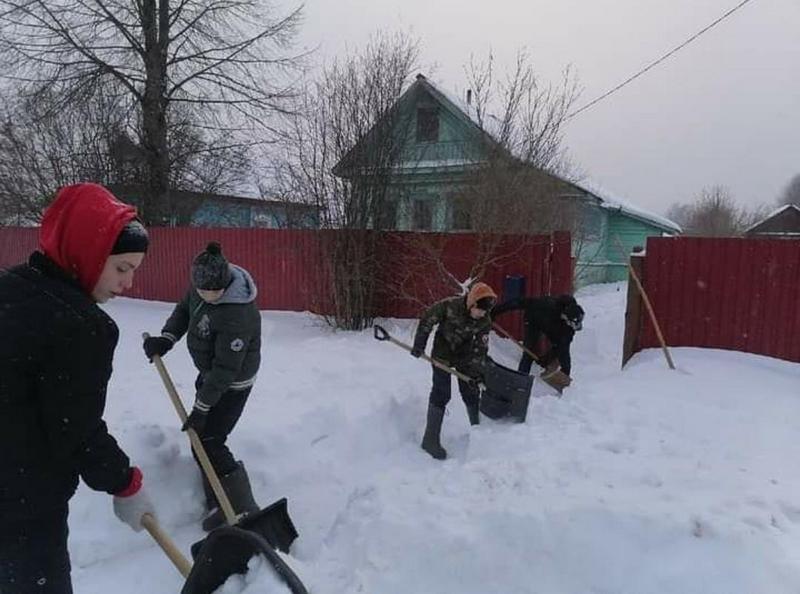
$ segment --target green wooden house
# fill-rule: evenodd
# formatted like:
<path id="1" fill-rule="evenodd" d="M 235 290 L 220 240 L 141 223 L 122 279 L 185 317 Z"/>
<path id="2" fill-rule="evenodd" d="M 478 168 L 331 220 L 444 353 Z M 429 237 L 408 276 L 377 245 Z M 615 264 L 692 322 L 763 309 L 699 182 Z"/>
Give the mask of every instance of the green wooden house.
<path id="1" fill-rule="evenodd" d="M 461 105 L 420 74 L 399 99 L 395 107 L 396 121 L 403 127 L 396 134 L 405 137 L 400 155 L 392 171 L 388 204 L 380 222 L 381 227 L 401 230 L 464 231 L 471 228 L 457 207 L 454 198 L 470 179 L 474 171 L 484 163 L 488 136 L 475 119 L 469 102 Z M 680 229 L 675 223 L 618 198 L 588 182 L 568 180 L 548 173 L 542 173 L 548 179 L 547 190 L 564 203 L 564 208 L 579 209 L 581 220 L 578 233 L 573 233 L 573 255 L 575 259 L 575 286 L 627 279 L 626 258 L 634 246 L 644 246 L 648 236 L 680 233 Z M 333 169 L 336 174 L 346 178 L 357 178 L 359 169 L 347 162 L 353 160 L 351 155 L 368 153 L 369 135 Z"/>

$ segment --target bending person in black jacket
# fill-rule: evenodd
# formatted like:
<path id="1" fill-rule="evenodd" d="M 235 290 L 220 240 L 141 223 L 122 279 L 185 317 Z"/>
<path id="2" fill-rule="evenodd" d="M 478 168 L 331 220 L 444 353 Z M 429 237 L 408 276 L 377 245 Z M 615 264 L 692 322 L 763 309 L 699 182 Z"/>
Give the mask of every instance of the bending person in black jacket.
<path id="1" fill-rule="evenodd" d="M 194 260 L 191 271 L 192 287 L 177 305 L 162 329 L 161 336 L 148 337 L 143 344 L 147 358 L 165 355 L 183 335 L 187 334 L 187 346 L 198 372 L 194 405 L 183 429 L 192 428 L 196 431 L 237 515 L 258 511 L 243 463 L 235 460 L 225 442 L 241 415 L 255 380 L 260 363 L 261 333 L 261 318 L 255 302 L 257 288 L 250 274 L 243 268 L 230 264 L 223 255 L 219 243 L 211 242 Z M 208 513 L 202 524 L 205 530 L 210 531 L 224 523 L 224 516 L 205 476 L 203 481 Z"/>
<path id="2" fill-rule="evenodd" d="M 568 376 L 571 372 L 571 361 L 570 348 L 575 332 L 581 330 L 584 311 L 572 295 L 562 295 L 557 297 L 519 298 L 510 300 L 495 307 L 492 311 L 493 318 L 505 312 L 519 310 L 523 310 L 525 331 L 523 343 L 526 348 L 534 353 L 543 333 L 551 345 L 551 349 L 537 360 L 545 368 L 557 360 L 561 369 Z M 529 373 L 534 359 L 524 351 L 517 370 L 524 373 Z"/>
<path id="3" fill-rule="evenodd" d="M 0 593 L 19 594 L 72 594 L 67 541 L 68 503 L 81 479 L 91 488 L 114 495 L 113 506 L 117 516 L 139 532 L 142 515 L 154 511 L 142 484 L 142 475 L 120 448 L 102 419 L 118 331 L 116 324 L 98 305 L 131 288 L 134 273 L 144 258 L 148 240 L 145 229 L 135 218 L 135 209 L 116 200 L 105 188 L 94 184 L 79 184 L 63 188 L 44 214 L 40 230 L 40 250 L 32 254 L 28 263 L 0 273 L 0 463 Z"/>

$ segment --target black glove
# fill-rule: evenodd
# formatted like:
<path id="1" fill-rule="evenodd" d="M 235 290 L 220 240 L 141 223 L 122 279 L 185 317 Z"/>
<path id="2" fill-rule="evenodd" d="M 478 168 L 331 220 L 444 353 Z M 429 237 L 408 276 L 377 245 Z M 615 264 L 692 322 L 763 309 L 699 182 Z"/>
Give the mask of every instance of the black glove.
<path id="1" fill-rule="evenodd" d="M 158 336 L 154 337 L 152 336 L 144 339 L 143 348 L 148 359 L 152 361 L 152 358 L 156 355 L 162 357 L 173 347 L 173 343 L 170 339 L 163 336 Z"/>
<path id="2" fill-rule="evenodd" d="M 485 390 L 486 388 L 483 374 L 480 373 L 476 374 L 473 372 L 470 377 L 470 384 L 476 388 L 481 390 Z"/>
<path id="3" fill-rule="evenodd" d="M 207 420 L 207 413 L 195 407 L 185 421 L 181 429 L 183 431 L 185 431 L 191 427 L 198 435 L 202 435 L 204 432 Z"/>
<path id="4" fill-rule="evenodd" d="M 416 358 L 420 358 L 424 353 L 427 341 L 427 337 L 426 335 L 424 341 L 421 336 L 415 336 L 414 344 L 410 352 L 412 356 Z"/>

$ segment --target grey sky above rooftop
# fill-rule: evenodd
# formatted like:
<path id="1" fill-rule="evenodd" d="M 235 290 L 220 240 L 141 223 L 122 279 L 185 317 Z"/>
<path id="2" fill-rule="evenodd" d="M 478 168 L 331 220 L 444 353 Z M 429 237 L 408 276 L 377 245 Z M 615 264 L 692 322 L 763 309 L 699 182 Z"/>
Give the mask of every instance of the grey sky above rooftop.
<path id="1" fill-rule="evenodd" d="M 647 74 L 571 120 L 566 128 L 566 144 L 573 162 L 593 181 L 645 208 L 663 213 L 673 201 L 687 202 L 705 186 L 726 185 L 740 205 L 772 204 L 800 166 L 800 0 L 754 0 Z M 300 45 L 319 48 L 317 62 L 363 45 L 376 30 L 405 30 L 422 40 L 421 72 L 452 95 L 466 90 L 464 68 L 473 54 L 480 59 L 492 51 L 499 69 L 512 64 L 518 48 L 527 48 L 540 75 L 555 82 L 564 66 L 572 65 L 583 89 L 578 108 L 603 93 L 682 42 L 736 5 L 738 0 L 404 0 L 306 0 Z"/>

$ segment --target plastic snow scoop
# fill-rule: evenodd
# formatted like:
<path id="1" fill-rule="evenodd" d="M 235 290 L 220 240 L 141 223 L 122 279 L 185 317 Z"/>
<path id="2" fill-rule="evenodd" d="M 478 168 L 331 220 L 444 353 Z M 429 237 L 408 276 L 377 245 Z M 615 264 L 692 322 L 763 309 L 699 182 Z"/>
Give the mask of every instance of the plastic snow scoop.
<path id="1" fill-rule="evenodd" d="M 257 533 L 234 526 L 223 526 L 213 530 L 203 542 L 196 555 L 192 546 L 195 561 L 194 566 L 180 594 L 210 594 L 219 587 L 230 574 L 231 568 L 239 568 L 235 573 L 245 573 L 247 569 L 247 559 L 259 553 L 270 563 L 273 569 L 283 580 L 293 594 L 308 594 L 308 591 L 295 573 L 266 540 Z M 220 581 L 221 575 L 226 577 Z"/>
<path id="2" fill-rule="evenodd" d="M 224 526 L 213 531 L 205 541 L 194 565 L 182 554 L 167 534 L 162 530 L 154 517 L 147 513 L 142 516 L 141 523 L 146 529 L 186 580 L 181 592 L 183 594 L 208 594 L 217 589 L 220 577 L 224 577 L 223 582 L 232 574 L 242 572 L 231 572 L 230 568 L 242 562 L 241 548 L 248 547 L 255 553 L 259 552 L 269 561 L 273 568 L 283 579 L 293 594 L 308 594 L 307 590 L 297 576 L 264 539 L 256 533 L 234 527 Z M 246 571 L 247 559 L 244 563 Z"/>
<path id="3" fill-rule="evenodd" d="M 462 380 L 474 384 L 476 379 L 466 375 L 438 360 L 428 356 L 423 353 L 419 358 L 427 361 L 439 368 Z M 413 347 L 391 336 L 386 329 L 376 323 L 373 327 L 374 331 L 374 338 L 380 341 L 388 341 L 410 352 L 411 352 Z"/>
<path id="4" fill-rule="evenodd" d="M 190 576 L 181 594 L 210 594 L 234 573 L 246 573 L 249 559 L 263 550 L 253 545 L 253 539 L 243 537 L 243 533 L 254 533 L 271 547 L 287 553 L 298 534 L 288 513 L 286 497 L 259 511 L 237 516 L 196 432 L 190 427 L 187 431 L 193 449 L 224 514 L 227 525 L 241 529 L 222 541 L 211 536 L 218 528 L 207 537 L 191 546 L 192 555 L 195 560 L 194 577 Z M 152 360 L 157 369 L 180 420 L 183 424 L 187 418 L 187 413 L 161 357 L 154 355 Z M 294 581 L 300 582 L 278 555 L 274 554 L 267 557 L 280 576 L 285 578 L 287 568 Z M 276 566 L 275 559 L 281 561 L 281 567 Z M 150 334 L 144 333 L 142 338 L 148 338 Z M 292 592 L 306 592 L 302 589 Z"/>
<path id="5" fill-rule="evenodd" d="M 483 379 L 485 387 L 480 402 L 480 409 L 483 414 L 493 419 L 500 419 L 508 417 L 520 423 L 525 423 L 532 389 L 536 377 L 502 366 L 487 356 L 484 368 Z"/>
<path id="6" fill-rule="evenodd" d="M 558 392 L 559 396 L 562 394 L 564 388 L 569 386 L 572 380 L 567 374 L 562 371 L 558 365 L 550 366 L 542 370 L 539 377 Z M 535 362 L 539 363 L 539 357 L 526 347 L 498 324 L 493 322 L 492 326 L 494 330 L 508 338 L 519 348 L 525 353 L 529 355 Z"/>

